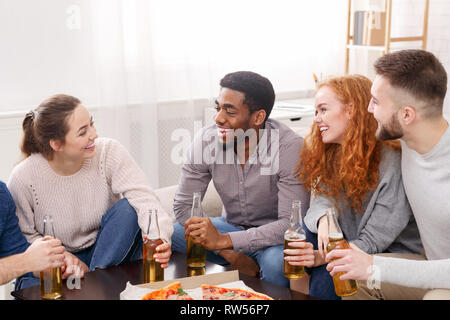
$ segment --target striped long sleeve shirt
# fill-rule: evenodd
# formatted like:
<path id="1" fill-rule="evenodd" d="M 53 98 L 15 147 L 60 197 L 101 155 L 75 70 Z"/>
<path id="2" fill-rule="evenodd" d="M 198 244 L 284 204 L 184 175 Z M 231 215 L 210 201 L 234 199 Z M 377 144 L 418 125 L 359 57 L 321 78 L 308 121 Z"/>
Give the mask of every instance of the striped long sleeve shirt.
<path id="1" fill-rule="evenodd" d="M 224 148 L 217 138 L 217 128 L 215 124 L 204 128 L 195 136 L 187 159 L 182 168 L 181 180 L 174 201 L 174 212 L 179 223 L 184 224 L 190 217 L 193 193 L 200 192 L 203 196 L 211 179 L 223 203 L 222 215 L 228 223 L 237 227 L 242 230 L 229 233 L 235 251 L 244 252 L 252 252 L 283 243 L 283 236 L 289 225 L 292 200 L 302 200 L 302 216 L 309 208 L 310 193 L 306 191 L 301 183 L 295 176 L 295 170 L 304 140 L 285 125 L 273 119 L 267 119 L 265 129 L 260 131 L 260 139 L 251 153 L 244 167 L 241 166 L 239 151 L 235 151 L 233 147 L 229 148 Z"/>

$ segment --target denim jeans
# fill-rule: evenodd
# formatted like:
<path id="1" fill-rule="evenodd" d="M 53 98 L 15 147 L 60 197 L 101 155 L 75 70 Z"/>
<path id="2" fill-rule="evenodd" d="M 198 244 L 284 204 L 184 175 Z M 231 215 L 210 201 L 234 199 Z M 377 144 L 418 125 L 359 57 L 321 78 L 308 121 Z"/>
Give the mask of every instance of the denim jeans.
<path id="1" fill-rule="evenodd" d="M 341 298 L 335 294 L 334 285 L 332 278 L 329 273 L 326 269 L 327 264 L 321 266 L 310 268 L 304 268 L 310 277 L 309 291 L 309 295 L 322 299 L 329 300 L 340 300 Z M 303 228 L 306 234 L 306 242 L 309 242 L 313 244 L 314 250 L 318 250 L 318 245 L 317 234 L 311 232 L 303 222 Z"/>
<path id="2" fill-rule="evenodd" d="M 118 265 L 125 262 L 129 262 L 142 259 L 142 238 L 136 212 L 127 199 L 123 198 L 115 203 L 102 217 L 100 229 L 95 243 L 90 247 L 78 252 L 72 253 L 76 256 L 88 266 L 90 271 L 100 268 L 104 268 Z M 34 277 L 31 272 L 17 279 L 15 286 L 15 290 L 19 290 L 30 286 L 39 285 L 39 278 Z"/>
<path id="3" fill-rule="evenodd" d="M 271 282 L 284 287 L 289 287 L 289 280 L 283 276 L 283 245 L 279 245 L 252 252 L 243 252 L 248 256 L 254 259 L 260 267 L 261 279 Z M 185 239 L 185 231 L 182 225 L 178 222 L 174 224 L 174 232 L 172 236 L 172 251 L 186 253 L 187 242 Z M 210 217 L 212 223 L 220 233 L 226 233 L 245 230 L 227 223 L 224 218 L 220 217 Z M 207 260 L 216 264 L 223 265 L 229 264 L 226 260 L 212 251 L 207 250 Z"/>

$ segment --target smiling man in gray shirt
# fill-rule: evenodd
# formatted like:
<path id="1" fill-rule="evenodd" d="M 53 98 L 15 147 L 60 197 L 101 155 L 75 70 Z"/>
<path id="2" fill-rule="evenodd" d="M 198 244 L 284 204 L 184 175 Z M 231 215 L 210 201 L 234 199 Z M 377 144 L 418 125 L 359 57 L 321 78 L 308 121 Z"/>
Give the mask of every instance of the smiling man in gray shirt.
<path id="1" fill-rule="evenodd" d="M 272 119 L 267 119 L 273 106 L 275 97 L 273 88 L 269 80 L 253 72 L 242 71 L 226 75 L 221 81 L 221 90 L 216 102 L 216 111 L 215 124 L 202 129 L 196 136 L 192 145 L 188 159 L 182 168 L 181 180 L 174 201 L 174 211 L 178 222 L 174 226 L 174 233 L 172 239 L 172 250 L 186 252 L 186 235 L 191 235 L 196 243 L 208 248 L 207 259 L 218 264 L 230 264 L 241 271 L 248 272 L 252 264 L 260 268 L 261 278 L 285 287 L 289 287 L 289 281 L 282 274 L 283 258 L 283 235 L 289 225 L 292 201 L 301 200 L 303 204 L 302 213 L 306 212 L 309 206 L 310 195 L 293 175 L 298 161 L 303 140 L 284 124 Z M 211 179 L 223 203 L 222 217 L 211 218 L 203 217 L 190 217 L 193 193 L 200 192 L 203 196 Z"/>

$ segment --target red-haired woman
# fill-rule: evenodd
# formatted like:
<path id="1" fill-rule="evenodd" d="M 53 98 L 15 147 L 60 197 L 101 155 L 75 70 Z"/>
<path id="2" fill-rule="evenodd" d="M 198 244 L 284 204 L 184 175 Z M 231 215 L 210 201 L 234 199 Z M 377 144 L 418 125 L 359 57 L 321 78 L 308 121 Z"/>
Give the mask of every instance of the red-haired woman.
<path id="1" fill-rule="evenodd" d="M 291 256 L 285 259 L 294 265 L 306 265 L 310 276 L 309 287 L 309 294 L 324 299 L 337 299 L 331 277 L 326 269 L 325 257 L 328 240 L 328 229 L 326 217 L 326 208 L 335 207 L 339 216 L 339 223 L 345 238 L 354 246 L 370 254 L 387 252 L 400 253 L 419 253 L 422 247 L 417 228 L 407 199 L 404 192 L 401 175 L 401 154 L 398 142 L 385 142 L 376 140 L 377 122 L 367 110 L 371 97 L 371 81 L 364 76 L 352 75 L 329 79 L 318 86 L 315 97 L 316 114 L 311 132 L 306 138 L 297 169 L 299 179 L 303 181 L 306 188 L 312 190 L 315 196 L 304 219 L 304 227 L 307 234 L 307 244 L 297 243 L 298 249 L 286 250 Z"/>

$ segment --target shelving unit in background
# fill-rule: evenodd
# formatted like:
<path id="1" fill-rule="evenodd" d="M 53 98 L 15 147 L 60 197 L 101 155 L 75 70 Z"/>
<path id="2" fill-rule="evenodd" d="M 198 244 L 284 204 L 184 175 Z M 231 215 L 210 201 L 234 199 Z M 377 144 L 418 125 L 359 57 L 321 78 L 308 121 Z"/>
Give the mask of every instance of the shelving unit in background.
<path id="1" fill-rule="evenodd" d="M 351 31 L 352 19 L 353 18 L 352 5 L 353 0 L 348 0 L 348 12 L 346 45 L 345 60 L 345 72 L 347 75 L 349 71 L 350 49 L 355 48 L 362 48 L 366 50 L 370 50 L 379 51 L 381 55 L 390 52 L 392 42 L 401 42 L 422 41 L 422 49 L 426 50 L 427 38 L 429 4 L 429 0 L 424 0 L 425 2 L 423 24 L 423 32 L 421 36 L 405 37 L 391 37 L 392 6 L 392 0 L 385 0 L 385 30 L 384 45 L 380 46 L 373 46 L 357 45 L 353 44 L 354 40 L 354 35 Z"/>

